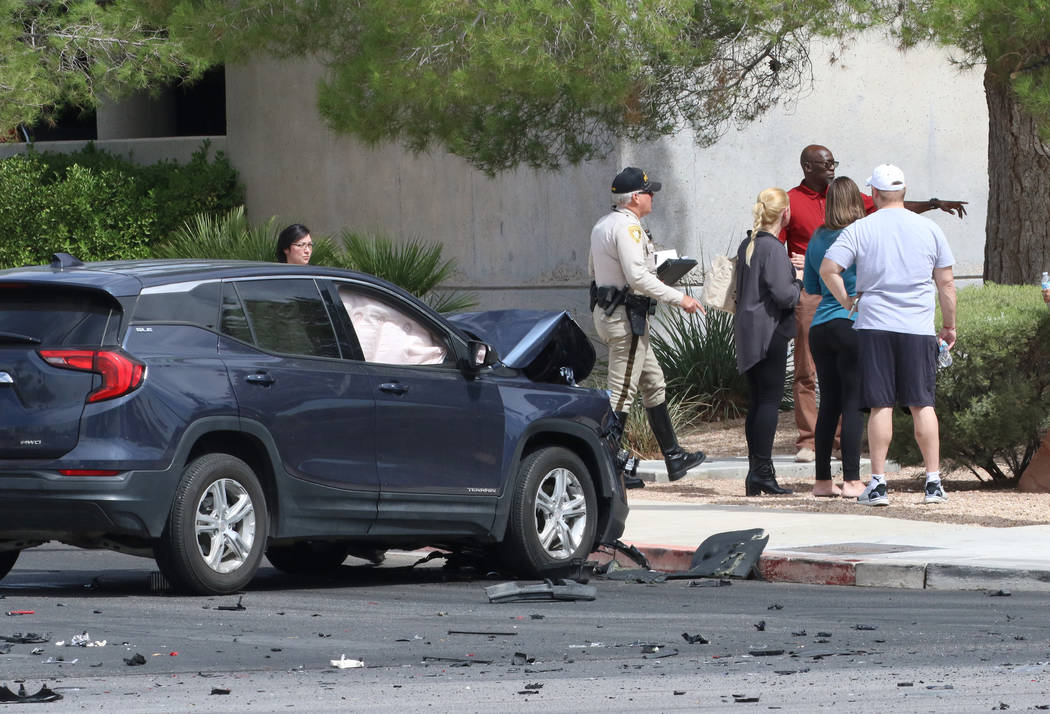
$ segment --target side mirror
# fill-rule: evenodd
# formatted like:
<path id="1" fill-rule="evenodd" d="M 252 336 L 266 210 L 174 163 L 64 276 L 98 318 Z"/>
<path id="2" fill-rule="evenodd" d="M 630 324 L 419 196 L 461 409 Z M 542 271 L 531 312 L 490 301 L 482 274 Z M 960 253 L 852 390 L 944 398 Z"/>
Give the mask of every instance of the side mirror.
<path id="1" fill-rule="evenodd" d="M 480 341 L 472 340 L 467 343 L 467 356 L 460 361 L 462 371 L 469 376 L 474 376 L 483 368 L 494 363 L 497 359 L 496 354 L 490 345 Z"/>

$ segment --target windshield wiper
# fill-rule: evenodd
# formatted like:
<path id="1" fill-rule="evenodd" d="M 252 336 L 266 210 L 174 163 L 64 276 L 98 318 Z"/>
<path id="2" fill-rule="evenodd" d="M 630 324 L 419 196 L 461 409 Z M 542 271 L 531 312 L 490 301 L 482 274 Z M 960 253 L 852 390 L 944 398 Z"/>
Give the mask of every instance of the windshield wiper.
<path id="1" fill-rule="evenodd" d="M 41 344 L 41 340 L 32 336 L 18 333 L 0 331 L 0 342 L 32 344 Z"/>

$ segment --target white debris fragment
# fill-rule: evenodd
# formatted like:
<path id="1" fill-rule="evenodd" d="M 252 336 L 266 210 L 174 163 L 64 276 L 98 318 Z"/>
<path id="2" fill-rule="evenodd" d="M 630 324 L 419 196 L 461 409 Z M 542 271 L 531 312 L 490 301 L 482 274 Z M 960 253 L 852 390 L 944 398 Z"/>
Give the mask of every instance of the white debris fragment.
<path id="1" fill-rule="evenodd" d="M 331 666 L 339 669 L 356 668 L 362 668 L 365 666 L 363 661 L 354 659 L 347 659 L 343 653 L 339 660 L 330 660 Z"/>

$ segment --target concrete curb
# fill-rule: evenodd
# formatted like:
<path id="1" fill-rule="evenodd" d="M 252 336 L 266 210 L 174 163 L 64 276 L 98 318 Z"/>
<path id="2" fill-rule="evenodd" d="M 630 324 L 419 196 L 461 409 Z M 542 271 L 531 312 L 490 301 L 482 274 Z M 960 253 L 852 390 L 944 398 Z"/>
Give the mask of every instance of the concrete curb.
<path id="1" fill-rule="evenodd" d="M 726 457 L 718 459 L 710 459 L 689 471 L 678 483 L 712 479 L 737 479 L 743 482 L 748 470 L 748 457 Z M 783 478 L 813 478 L 815 474 L 815 465 L 811 462 L 795 462 L 793 456 L 775 456 L 773 460 L 777 476 Z M 644 460 L 639 462 L 637 476 L 646 482 L 661 483 L 668 483 L 666 467 L 662 460 Z M 869 476 L 871 471 L 869 458 L 861 458 L 860 471 L 862 478 Z M 834 459 L 830 463 L 832 477 L 841 475 L 841 462 Z M 900 467 L 894 462 L 887 462 L 887 472 L 897 472 Z"/>
<path id="2" fill-rule="evenodd" d="M 759 571 L 766 581 L 804 584 L 947 590 L 1009 590 L 1050 592 L 1050 571 L 999 568 L 965 565 L 912 562 L 891 562 L 816 555 L 789 551 L 767 550 L 760 558 Z M 689 570 L 695 549 L 678 546 L 663 546 L 635 543 L 636 547 L 645 555 L 654 570 L 666 572 Z"/>

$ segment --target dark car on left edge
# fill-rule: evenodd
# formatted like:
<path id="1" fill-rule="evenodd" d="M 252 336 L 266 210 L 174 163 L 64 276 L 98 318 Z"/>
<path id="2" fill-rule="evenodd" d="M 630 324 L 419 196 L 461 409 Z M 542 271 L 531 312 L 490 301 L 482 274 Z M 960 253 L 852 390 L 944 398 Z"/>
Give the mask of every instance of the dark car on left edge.
<path id="1" fill-rule="evenodd" d="M 0 578 L 12 569 L 21 550 L 51 541 L 153 557 L 170 583 L 182 591 L 227 594 L 248 585 L 265 555 L 278 570 L 313 573 L 338 566 L 351 553 L 428 547 L 498 558 L 503 568 L 525 576 L 548 577 L 622 535 L 628 507 L 608 435 L 611 416 L 606 392 L 576 386 L 592 369 L 596 354 L 586 336 L 566 313 L 510 310 L 444 317 L 405 291 L 374 276 L 324 267 L 205 260 L 84 262 L 58 253 L 50 265 L 0 271 Z"/>

